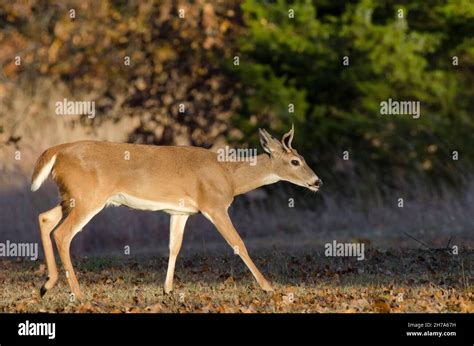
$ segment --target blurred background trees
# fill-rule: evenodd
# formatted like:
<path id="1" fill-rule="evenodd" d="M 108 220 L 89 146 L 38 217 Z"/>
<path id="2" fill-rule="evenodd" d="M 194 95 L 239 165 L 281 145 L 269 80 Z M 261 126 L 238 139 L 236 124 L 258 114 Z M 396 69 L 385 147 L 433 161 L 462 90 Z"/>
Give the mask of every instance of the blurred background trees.
<path id="1" fill-rule="evenodd" d="M 297 126 L 296 147 L 303 148 L 303 152 L 314 152 L 316 160 L 326 176 L 348 178 L 354 173 L 370 184 L 398 185 L 408 183 L 416 177 L 428 178 L 432 181 L 460 180 L 460 165 L 452 160 L 452 150 L 462 153 L 462 166 L 467 169 L 473 161 L 473 85 L 474 52 L 473 47 L 474 21 L 474 3 L 466 1 L 399 1 L 358 1 L 298 1 L 291 4 L 285 1 L 268 2 L 246 1 L 242 7 L 246 29 L 241 47 L 246 56 L 245 67 L 238 71 L 248 91 L 244 97 L 240 123 L 251 124 L 266 122 L 280 132 L 293 120 Z M 409 116 L 380 116 L 380 102 L 389 98 L 396 100 L 421 100 L 421 117 L 415 120 Z M 341 161 L 343 150 L 350 152 L 351 164 Z M 292 102 L 295 106 L 295 113 L 290 115 L 286 106 Z M 295 19 L 288 18 L 288 8 L 294 9 Z M 331 179 L 336 182 L 347 184 L 347 179 Z M 348 57 L 349 65 L 343 66 L 343 57 Z M 252 126 L 242 127 L 252 132 Z M 252 122 L 253 114 L 259 119 Z"/>
<path id="2" fill-rule="evenodd" d="M 23 116 L 15 107 L 21 89 L 23 99 L 46 87 L 59 88 L 72 99 L 96 101 L 96 119 L 76 118 L 67 126 L 85 128 L 90 136 L 102 140 L 101 127 L 111 127 L 125 118 L 134 119 L 126 127 L 124 140 L 140 143 L 194 145 L 209 147 L 229 142 L 235 145 L 258 145 L 257 127 L 266 127 L 279 136 L 295 122 L 295 146 L 330 184 L 328 188 L 351 194 L 355 183 L 368 191 L 405 187 L 423 180 L 435 186 L 463 182 L 474 162 L 473 130 L 474 126 L 474 3 L 468 0 L 424 1 L 328 1 L 324 0 L 270 1 L 243 0 L 239 2 L 227 1 L 43 1 L 11 2 L 4 0 L 0 2 L 0 138 L 3 147 L 22 148 L 29 140 L 28 133 L 16 124 Z M 380 115 L 380 102 L 389 99 L 404 101 L 421 101 L 421 117 Z M 48 119 L 58 121 L 54 113 L 39 122 L 37 129 Z M 34 119 L 43 108 L 38 106 L 31 112 Z M 452 161 L 452 153 L 459 151 L 459 161 Z M 343 151 L 349 152 L 350 161 L 343 160 Z M 40 151 L 46 148 L 30 143 Z M 22 64 L 14 64 L 19 55 Z"/>

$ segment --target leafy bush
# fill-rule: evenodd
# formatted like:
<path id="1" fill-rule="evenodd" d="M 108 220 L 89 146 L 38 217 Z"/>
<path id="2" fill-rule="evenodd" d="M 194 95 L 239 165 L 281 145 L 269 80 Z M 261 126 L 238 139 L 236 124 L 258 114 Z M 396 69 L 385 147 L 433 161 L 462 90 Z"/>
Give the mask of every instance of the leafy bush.
<path id="1" fill-rule="evenodd" d="M 314 159 L 325 176 L 335 175 L 341 183 L 341 189 L 347 189 L 346 177 L 361 177 L 370 184 L 383 181 L 386 186 L 398 186 L 420 177 L 459 182 L 459 175 L 467 172 L 474 160 L 473 119 L 474 52 L 472 43 L 474 3 L 468 2 L 448 1 L 428 4 L 422 1 L 405 1 L 396 6 L 389 1 L 353 1 L 347 4 L 337 1 L 277 1 L 272 3 L 248 0 L 241 5 L 246 29 L 241 42 L 242 68 L 236 71 L 245 87 L 242 91 L 243 111 L 236 119 L 236 123 L 250 134 L 256 124 L 265 124 L 281 134 L 293 120 L 297 128 L 295 141 L 302 151 L 315 153 Z M 390 98 L 395 101 L 421 101 L 421 117 L 415 120 L 410 115 L 380 115 L 380 103 Z M 342 161 L 344 150 L 349 151 L 352 163 Z M 452 161 L 452 150 L 459 151 L 460 161 Z M 294 104 L 294 114 L 288 111 L 288 104 Z M 345 55 L 349 58 L 348 66 L 342 65 Z M 455 55 L 459 64 L 453 65 Z"/>

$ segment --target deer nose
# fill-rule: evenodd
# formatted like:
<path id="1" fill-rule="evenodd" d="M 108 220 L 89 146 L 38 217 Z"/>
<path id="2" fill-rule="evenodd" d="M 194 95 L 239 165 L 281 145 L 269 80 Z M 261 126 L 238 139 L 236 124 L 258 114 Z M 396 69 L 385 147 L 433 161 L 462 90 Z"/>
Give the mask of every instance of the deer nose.
<path id="1" fill-rule="evenodd" d="M 319 188 L 323 186 L 323 184 L 322 180 L 318 178 L 315 183 L 314 185 L 318 187 Z"/>

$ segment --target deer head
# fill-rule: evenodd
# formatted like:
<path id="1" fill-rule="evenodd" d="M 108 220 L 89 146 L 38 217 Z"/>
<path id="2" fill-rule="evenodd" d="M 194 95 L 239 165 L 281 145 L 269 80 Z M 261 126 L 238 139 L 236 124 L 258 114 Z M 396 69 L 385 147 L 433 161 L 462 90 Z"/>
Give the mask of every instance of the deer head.
<path id="1" fill-rule="evenodd" d="M 264 150 L 271 158 L 273 173 L 278 176 L 281 180 L 287 181 L 297 185 L 305 187 L 314 192 L 318 191 L 322 185 L 322 181 L 308 165 L 305 160 L 292 146 L 292 142 L 294 135 L 294 128 L 293 124 L 291 130 L 283 135 L 281 141 L 278 140 L 271 135 L 264 129 L 259 129 L 259 135 L 261 144 Z"/>

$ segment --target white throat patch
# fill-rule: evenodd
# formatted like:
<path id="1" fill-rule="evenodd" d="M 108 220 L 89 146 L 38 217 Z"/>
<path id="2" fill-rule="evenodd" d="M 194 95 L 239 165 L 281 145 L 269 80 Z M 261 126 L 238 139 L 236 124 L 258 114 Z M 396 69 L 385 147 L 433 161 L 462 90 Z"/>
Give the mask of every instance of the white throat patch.
<path id="1" fill-rule="evenodd" d="M 277 175 L 273 173 L 269 175 L 265 177 L 264 176 L 263 183 L 265 185 L 272 184 L 277 182 L 281 180 L 281 178 Z"/>

